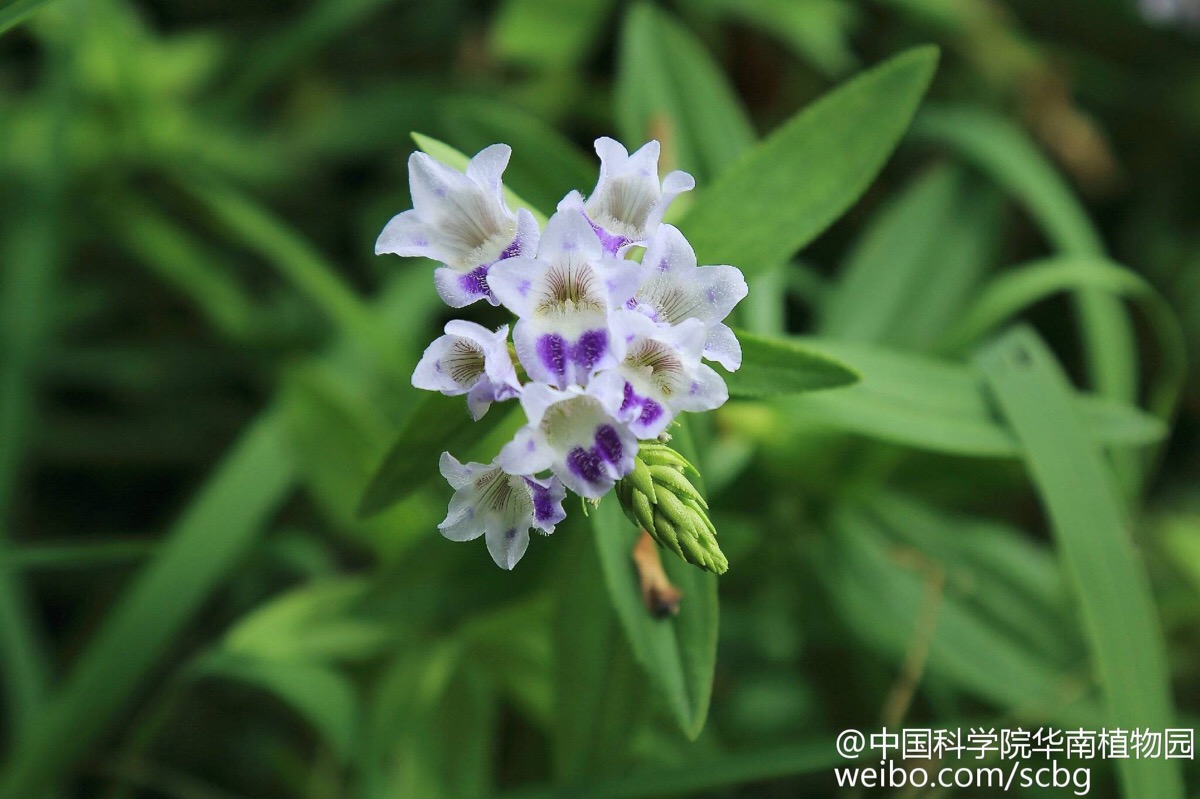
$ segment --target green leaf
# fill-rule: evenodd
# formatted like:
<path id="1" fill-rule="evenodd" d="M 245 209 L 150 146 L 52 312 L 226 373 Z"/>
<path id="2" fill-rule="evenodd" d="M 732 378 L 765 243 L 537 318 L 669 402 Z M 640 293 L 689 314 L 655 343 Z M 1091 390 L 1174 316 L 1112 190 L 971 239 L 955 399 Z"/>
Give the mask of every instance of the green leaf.
<path id="1" fill-rule="evenodd" d="M 557 587 L 557 601 L 553 628 L 555 645 L 553 746 L 555 774 L 559 781 L 578 780 L 586 776 L 618 772 L 629 766 L 631 737 L 649 721 L 649 682 L 634 661 L 608 593 L 597 547 L 585 525 L 570 526 L 562 561 Z"/>
<path id="2" fill-rule="evenodd" d="M 474 451 L 474 446 L 498 430 L 514 433 L 523 416 L 510 406 L 495 405 L 480 420 L 472 422 L 463 398 L 430 393 L 413 411 L 400 434 L 374 473 L 359 505 L 358 516 L 363 519 L 384 510 L 422 487 L 438 474 L 438 462 L 442 452 L 450 452 L 461 460 Z"/>
<path id="3" fill-rule="evenodd" d="M 1083 640 L 1076 630 L 1077 619 L 1065 574 L 1051 547 L 1033 536 L 995 520 L 952 514 L 899 493 L 881 491 L 862 500 L 880 526 L 898 544 L 916 548 L 922 556 L 939 562 L 945 571 L 945 591 L 959 603 L 977 613 L 980 618 L 995 625 L 997 636 L 1015 640 L 1028 652 L 1063 670 L 1076 668 L 1083 655 Z"/>
<path id="4" fill-rule="evenodd" d="M 913 555 L 900 561 L 904 551 L 888 535 L 889 518 L 877 516 L 856 504 L 839 507 L 832 520 L 833 532 L 821 549 L 818 573 L 826 583 L 831 601 L 848 623 L 868 646 L 902 662 L 922 623 L 934 622 L 929 641 L 927 668 L 931 672 L 1005 708 L 1020 709 L 1040 717 L 1050 716 L 1073 724 L 1096 723 L 1101 719 L 1095 707 L 1079 702 L 1079 678 L 1046 661 L 976 608 L 957 597 L 952 589 L 938 588 L 938 561 Z"/>
<path id="5" fill-rule="evenodd" d="M 924 110 L 913 125 L 913 137 L 948 144 L 980 166 L 1025 206 L 1058 250 L 1065 254 L 1103 257 L 1104 249 L 1101 237 L 1066 182 L 1016 124 L 995 113 L 968 108 L 933 108 Z M 1083 289 L 1076 296 L 1090 377 L 1100 392 L 1113 399 L 1129 402 L 1135 400 L 1137 384 L 1137 360 L 1133 328 L 1118 300 L 1093 289 Z"/>
<path id="6" fill-rule="evenodd" d="M 851 36 L 863 14 L 856 5 L 839 0 L 691 0 L 689 5 L 716 10 L 752 25 L 785 44 L 798 56 L 829 77 L 842 76 L 857 66 L 858 62 L 851 45 Z"/>
<path id="7" fill-rule="evenodd" d="M 431 137 L 415 132 L 411 136 L 420 149 L 434 159 L 447 166 L 460 171 L 465 171 L 470 158 L 452 147 Z M 547 218 L 539 209 L 523 199 L 510 189 L 506 187 L 504 191 L 505 200 L 510 209 L 514 211 L 521 208 L 528 210 L 534 217 L 540 225 L 545 225 Z"/>
<path id="8" fill-rule="evenodd" d="M 315 664 L 262 659 L 226 651 L 214 651 L 200 658 L 188 669 L 191 678 L 215 678 L 232 680 L 257 687 L 270 693 L 290 707 L 308 722 L 332 750 L 340 763 L 349 763 L 355 755 L 360 724 L 361 706 L 354 686 L 347 678 L 329 668 Z"/>
<path id="9" fill-rule="evenodd" d="M 717 577 L 673 557 L 664 558 L 663 565 L 668 577 L 683 594 L 679 615 L 666 619 L 655 619 L 642 602 L 636 570 L 630 554 L 641 532 L 626 520 L 615 498 L 610 496 L 588 514 L 610 598 L 635 658 L 662 695 L 673 716 L 686 735 L 695 739 L 703 728 L 707 715 L 715 664 L 718 620 Z"/>
<path id="10" fill-rule="evenodd" d="M 1149 582 L 1132 538 L 1132 526 L 1113 475 L 1095 444 L 1086 434 L 1086 422 L 1073 406 L 1071 386 L 1049 350 L 1029 328 L 1018 328 L 985 350 L 977 359 L 1003 415 L 1020 442 L 1027 468 L 1052 527 L 1063 565 L 1071 575 L 1106 707 L 1105 727 L 1164 729 L 1175 724 L 1164 642 Z M 1178 762 L 1129 759 L 1116 764 L 1126 798 L 1133 799 L 1183 799 L 1184 790 Z"/>
<path id="11" fill-rule="evenodd" d="M 285 372 L 279 400 L 303 482 L 311 498 L 328 517 L 335 530 L 369 542 L 379 554 L 394 557 L 435 526 L 444 516 L 445 504 L 416 493 L 367 520 L 359 520 L 355 514 L 364 486 L 371 479 L 386 451 L 386 446 L 395 431 L 362 385 L 347 374 L 348 368 L 337 368 L 329 359 L 296 366 Z M 425 398 L 424 392 L 397 393 L 396 398 L 411 396 L 414 402 Z"/>
<path id="12" fill-rule="evenodd" d="M 636 799 L 669 796 L 706 795 L 715 790 L 745 788 L 747 783 L 763 782 L 801 775 L 826 773 L 845 761 L 837 755 L 835 741 L 828 739 L 757 748 L 751 751 L 708 757 L 668 767 L 637 770 L 616 778 L 593 778 L 556 787 L 517 790 L 500 794 L 498 799 Z"/>
<path id="13" fill-rule="evenodd" d="M 848 341 L 885 342 L 896 348 L 928 348 L 938 341 L 946 325 L 956 317 L 985 270 L 1000 221 L 994 192 L 985 192 L 960 169 L 944 165 L 928 170 L 880 211 L 868 226 L 841 269 L 839 281 L 821 308 L 821 334 Z"/>
<path id="14" fill-rule="evenodd" d="M 347 34 L 386 6 L 390 0 L 320 0 L 305 6 L 304 12 L 291 15 L 287 25 L 264 36 L 253 37 L 251 51 L 243 53 L 244 67 L 236 72 L 232 84 L 222 92 L 221 101 L 226 110 L 241 109 L 266 88 L 282 78 L 291 78 L 299 66 L 316 59 L 321 48 Z"/>
<path id="15" fill-rule="evenodd" d="M 229 653 L 259 660 L 294 663 L 307 662 L 355 661 L 373 657 L 394 642 L 394 632 L 386 621 L 367 618 L 355 612 L 369 587 L 368 581 L 357 578 L 342 577 L 305 585 L 274 597 L 239 620 L 226 635 L 222 648 Z"/>
<path id="16" fill-rule="evenodd" d="M 835 392 L 817 392 L 787 399 L 782 405 L 797 422 L 838 428 L 883 440 L 935 451 L 974 456 L 1011 457 L 1019 452 L 1017 440 L 996 418 L 981 377 L 975 369 L 955 362 L 871 346 L 800 337 L 799 343 L 808 350 L 842 361 L 862 376 L 861 382 Z M 1088 434 L 1097 442 L 1135 446 L 1160 442 L 1166 431 L 1161 421 L 1135 408 L 1090 395 L 1079 395 L 1073 400 L 1088 422 Z"/>
<path id="17" fill-rule="evenodd" d="M 809 348 L 792 340 L 765 337 L 738 330 L 736 334 L 741 344 L 743 358 L 741 367 L 733 373 L 720 370 L 727 384 L 731 397 L 758 398 L 848 386 L 860 380 L 860 375 L 853 369 L 835 358 Z"/>
<path id="18" fill-rule="evenodd" d="M 188 620 L 253 545 L 265 523 L 292 489 L 294 466 L 287 452 L 277 416 L 268 411 L 251 426 L 168 534 L 160 549 L 109 613 L 63 685 L 13 751 L 0 781 L 0 798 L 17 799 L 38 795 L 77 761 L 127 703 Z"/>
<path id="19" fill-rule="evenodd" d="M 368 703 L 369 721 L 361 758 L 365 779 L 362 795 L 374 797 L 444 797 L 463 799 L 491 795 L 491 772 L 496 761 L 497 721 L 496 697 L 484 668 L 464 660 L 460 640 L 449 639 L 414 647 L 401 654 L 387 671 Z"/>
<path id="20" fill-rule="evenodd" d="M 615 4 L 613 0 L 506 0 L 498 13 L 491 35 L 492 43 L 498 55 L 506 60 L 550 70 L 562 70 L 578 64 L 588 56 L 606 18 Z"/>
<path id="21" fill-rule="evenodd" d="M 662 142 L 664 168 L 680 168 L 693 172 L 702 185 L 716 177 L 753 145 L 755 134 L 750 122 L 723 70 L 691 32 L 668 14 L 647 3 L 637 3 L 629 11 L 621 34 L 615 102 L 618 127 L 626 144 L 634 149 L 650 138 Z"/>
<path id="22" fill-rule="evenodd" d="M 333 265 L 300 234 L 253 198 L 232 185 L 203 176 L 185 176 L 184 186 L 212 215 L 221 229 L 248 249 L 258 254 L 329 319 L 349 342 L 359 343 L 379 357 L 382 362 L 395 364 L 395 349 L 384 334 L 378 319 L 366 303 L 340 275 Z"/>
<path id="23" fill-rule="evenodd" d="M 181 226 L 151 207 L 136 200 L 127 200 L 118 213 L 113 214 L 112 232 L 125 248 L 146 268 L 183 295 L 202 313 L 210 325 L 224 335 L 235 340 L 244 340 L 251 336 L 260 317 L 246 290 L 236 278 L 222 269 L 220 256 L 208 252 L 208 248 Z"/>
<path id="24" fill-rule="evenodd" d="M 948 347 L 975 341 L 1034 304 L 1062 291 L 1090 289 L 1136 300 L 1143 306 L 1151 329 L 1157 338 L 1159 367 L 1149 394 L 1148 406 L 1163 419 L 1169 418 L 1174 412 L 1186 375 L 1186 345 L 1183 331 L 1170 306 L 1152 286 L 1137 274 L 1103 258 L 1082 256 L 1061 256 L 1010 269 L 989 283 L 948 334 Z"/>
<path id="25" fill-rule="evenodd" d="M 0 34 L 21 23 L 51 0 L 12 0 L 0 7 Z"/>
<path id="26" fill-rule="evenodd" d="M 781 263 L 818 235 L 852 205 L 873 180 L 904 133 L 932 77 L 937 60 L 937 50 L 928 46 L 904 53 L 846 83 L 800 112 L 738 161 L 700 195 L 680 224 L 703 262 L 737 264 L 748 276 Z"/>

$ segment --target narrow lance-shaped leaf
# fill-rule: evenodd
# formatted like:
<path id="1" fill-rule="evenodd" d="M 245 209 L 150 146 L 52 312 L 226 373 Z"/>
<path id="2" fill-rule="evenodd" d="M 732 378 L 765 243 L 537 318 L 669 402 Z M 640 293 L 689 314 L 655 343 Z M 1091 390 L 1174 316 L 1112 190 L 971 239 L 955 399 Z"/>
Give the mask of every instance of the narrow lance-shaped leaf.
<path id="1" fill-rule="evenodd" d="M 667 168 L 680 168 L 694 173 L 702 186 L 717 176 L 754 144 L 755 132 L 727 77 L 701 42 L 683 24 L 649 3 L 638 3 L 629 10 L 621 35 L 615 104 L 618 127 L 627 144 L 635 146 L 650 138 L 661 138 Z"/>
<path id="2" fill-rule="evenodd" d="M 263 525 L 293 487 L 294 465 L 287 453 L 277 414 L 269 411 L 250 427 L 166 538 L 165 542 L 110 613 L 61 688 L 11 754 L 0 780 L 1 799 L 22 799 L 43 794 L 45 788 L 69 770 L 126 704 L 153 665 L 208 595 L 252 545 Z"/>
<path id="3" fill-rule="evenodd" d="M 716 575 L 702 570 L 673 557 L 663 558 L 663 567 L 669 579 L 683 595 L 678 615 L 667 619 L 654 618 L 642 602 L 637 571 L 630 555 L 640 531 L 623 516 L 615 497 L 608 497 L 589 516 L 604 577 L 612 603 L 635 658 L 662 696 L 683 732 L 692 739 L 699 735 L 707 717 L 715 669 L 719 614 Z M 696 461 L 688 423 L 683 420 L 675 429 L 673 443 L 686 458 Z"/>
<path id="4" fill-rule="evenodd" d="M 860 375 L 851 367 L 833 357 L 813 350 L 791 340 L 765 337 L 738 330 L 736 334 L 741 344 L 743 357 L 741 369 L 723 375 L 732 397 L 756 398 L 834 388 L 850 385 L 860 380 Z"/>
<path id="5" fill-rule="evenodd" d="M 514 422 L 519 421 L 520 413 L 514 413 L 512 405 L 494 407 L 478 421 L 471 421 L 463 397 L 450 397 L 439 394 L 431 394 L 418 404 L 372 478 L 360 503 L 358 513 L 361 518 L 369 517 L 389 507 L 422 487 L 437 475 L 437 463 L 442 452 L 450 452 L 458 457 L 463 457 L 474 451 L 474 447 L 495 430 L 515 427 Z"/>
<path id="6" fill-rule="evenodd" d="M 1104 692 L 1107 727 L 1164 729 L 1175 725 L 1164 642 L 1147 577 L 1131 538 L 1131 525 L 1113 476 L 1094 443 L 1086 435 L 1083 422 L 1072 404 L 1070 384 L 1047 348 L 1030 328 L 1019 328 L 980 354 L 979 363 L 1003 415 L 1021 443 L 1029 473 L 1050 521 L 1063 563 L 1072 577 L 1094 663 Z M 1129 758 L 1115 761 L 1126 799 L 1180 799 L 1185 795 L 1178 761 Z"/>
<path id="7" fill-rule="evenodd" d="M 913 126 L 914 137 L 948 144 L 980 166 L 1025 206 L 1060 253 L 1095 257 L 1105 255 L 1102 239 L 1068 185 L 1025 134 L 1009 120 L 983 110 L 967 108 L 932 108 L 923 110 Z M 1131 401 L 1136 397 L 1137 369 L 1134 334 L 1127 314 L 1116 299 L 1092 288 L 1081 289 L 1076 295 L 1083 341 L 1092 380 L 1103 394 L 1119 401 Z"/>
<path id="8" fill-rule="evenodd" d="M 851 206 L 874 179 L 907 128 L 933 74 L 937 59 L 936 48 L 925 47 L 906 52 L 846 83 L 800 112 L 738 161 L 700 195 L 680 225 L 704 263 L 734 263 L 748 274 L 779 264 L 817 236 Z"/>
<path id="9" fill-rule="evenodd" d="M 877 347 L 815 338 L 797 339 L 802 348 L 845 362 L 863 377 L 859 383 L 834 392 L 812 392 L 787 399 L 783 404 L 794 418 L 808 424 L 816 423 L 918 448 L 971 456 L 1010 457 L 1018 454 L 1018 443 L 1010 431 L 996 419 L 980 375 L 970 365 Z M 1097 443 L 1142 446 L 1160 441 L 1167 431 L 1161 420 L 1132 406 L 1081 393 L 1071 399 L 1087 422 L 1087 433 Z"/>

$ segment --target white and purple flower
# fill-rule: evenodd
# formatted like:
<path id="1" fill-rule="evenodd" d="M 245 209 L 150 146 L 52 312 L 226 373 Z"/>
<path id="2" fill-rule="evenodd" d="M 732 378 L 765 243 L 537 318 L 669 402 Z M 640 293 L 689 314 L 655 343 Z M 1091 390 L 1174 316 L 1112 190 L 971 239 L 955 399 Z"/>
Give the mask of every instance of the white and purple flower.
<path id="1" fill-rule="evenodd" d="M 508 326 L 504 325 L 494 332 L 475 323 L 462 320 L 452 320 L 444 327 L 445 335 L 438 338 L 427 347 L 412 376 L 412 384 L 418 388 L 440 392 L 448 396 L 467 395 L 468 408 L 473 419 L 478 420 L 486 413 L 492 402 L 505 400 L 517 396 L 521 389 L 508 349 Z"/>
<path id="2" fill-rule="evenodd" d="M 629 301 L 641 279 L 640 265 L 606 256 L 592 230 L 582 217 L 568 211 L 554 214 L 539 242 L 537 258 L 515 257 L 495 265 L 490 276 L 491 287 L 502 304 L 520 318 L 512 332 L 517 355 L 531 379 L 563 389 L 572 384 L 586 385 L 595 372 L 615 365 L 621 354 L 609 331 L 609 314 Z"/>
<path id="3" fill-rule="evenodd" d="M 408 257 L 425 257 L 445 264 L 435 271 L 435 284 L 442 299 L 452 307 L 463 307 L 484 298 L 493 305 L 499 304 L 487 285 L 489 269 L 497 261 L 534 251 L 538 237 L 538 226 L 532 215 L 523 208 L 513 215 L 505 203 L 501 178 L 512 151 L 507 145 L 497 144 L 485 148 L 468 162 L 465 174 L 439 163 L 423 152 L 412 153 L 408 163 L 413 209 L 396 215 L 387 224 L 376 241 L 375 254 L 395 254 Z"/>
<path id="4" fill-rule="evenodd" d="M 623 145 L 611 138 L 601 137 L 595 141 L 595 149 L 601 161 L 598 183 L 586 202 L 577 191 L 570 193 L 559 206 L 559 210 L 575 210 L 583 213 L 608 253 L 618 255 L 631 245 L 643 243 L 651 237 L 660 223 L 667 208 L 677 195 L 695 188 L 695 179 L 684 171 L 672 171 L 660 183 L 658 175 L 659 142 L 652 140 L 630 155 Z"/>
<path id="5" fill-rule="evenodd" d="M 443 301 L 457 309 L 483 299 L 516 314 L 510 350 L 508 324 L 493 330 L 463 319 L 452 320 L 424 352 L 412 375 L 413 386 L 465 398 L 472 417 L 478 421 L 494 403 L 518 398 L 526 421 L 490 464 L 464 463 L 443 452 L 439 470 L 455 491 L 440 530 L 451 541 L 485 538 L 490 555 L 500 567 L 511 570 L 527 550 L 531 529 L 548 535 L 565 516 L 562 504 L 568 489 L 587 499 L 600 499 L 634 469 L 640 441 L 658 438 L 679 413 L 714 410 L 729 398 L 724 381 L 704 358 L 736 370 L 741 364 L 741 346 L 724 320 L 748 290 L 741 272 L 732 266 L 699 266 L 694 252 L 681 232 L 661 220 L 675 196 L 694 187 L 694 179 L 682 171 L 658 177 L 659 145 L 653 140 L 631 154 L 613 139 L 601 138 L 594 144 L 601 161 L 598 184 L 586 201 L 577 190 L 564 198 L 542 233 L 529 211 L 510 212 L 500 182 L 512 151 L 505 144 L 484 148 L 461 173 L 417 152 L 408 160 L 413 208 L 394 217 L 379 236 L 375 252 L 436 259 L 435 285 Z M 635 244 L 646 248 L 639 263 L 628 256 Z"/>
<path id="6" fill-rule="evenodd" d="M 704 325 L 705 335 L 703 354 L 705 358 L 719 363 L 731 372 L 737 370 L 741 363 L 741 347 L 734 333 L 723 321 L 737 303 L 747 295 L 748 287 L 740 270 L 729 265 L 698 266 L 695 252 L 683 234 L 675 227 L 663 224 L 647 245 L 642 261 L 644 278 L 626 307 L 637 310 L 660 324 L 677 325 L 688 319 L 697 319 Z"/>
<path id="7" fill-rule="evenodd" d="M 616 373 L 608 372 L 582 388 L 574 385 L 563 391 L 541 383 L 528 384 L 519 399 L 529 421 L 499 453 L 497 463 L 511 473 L 534 474 L 550 469 L 568 488 L 583 497 L 596 499 L 608 492 L 616 482 L 632 470 L 637 450 L 637 438 L 627 425 L 619 420 L 624 382 Z"/>
<path id="8" fill-rule="evenodd" d="M 706 333 L 704 326 L 698 319 L 686 319 L 676 326 L 661 326 L 642 314 L 631 311 L 619 311 L 614 316 L 613 328 L 624 341 L 625 356 L 615 371 L 624 379 L 623 398 L 618 415 L 639 439 L 657 438 L 680 411 L 697 412 L 712 410 L 724 404 L 728 398 L 728 390 L 722 378 L 711 368 L 701 362 Z"/>
<path id="9" fill-rule="evenodd" d="M 565 518 L 562 502 L 566 495 L 562 485 L 555 477 L 543 480 L 528 476 L 510 475 L 494 464 L 461 463 L 448 453 L 443 453 L 439 464 L 441 474 L 456 491 L 449 504 L 447 518 L 438 526 L 443 535 L 452 541 L 469 541 L 484 535 L 492 559 L 502 568 L 511 570 L 528 548 L 530 528 L 546 535 L 553 533 L 556 524 Z"/>

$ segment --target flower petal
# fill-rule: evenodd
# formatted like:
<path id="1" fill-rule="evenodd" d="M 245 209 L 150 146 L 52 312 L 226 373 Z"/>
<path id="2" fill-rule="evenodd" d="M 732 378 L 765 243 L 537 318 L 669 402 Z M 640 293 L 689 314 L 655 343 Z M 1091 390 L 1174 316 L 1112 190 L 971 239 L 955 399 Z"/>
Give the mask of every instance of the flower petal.
<path id="1" fill-rule="evenodd" d="M 492 291 L 500 303 L 519 318 L 531 317 L 537 298 L 536 288 L 548 265 L 531 257 L 513 257 L 497 263 L 488 271 L 488 283 Z"/>
<path id="2" fill-rule="evenodd" d="M 485 148 L 471 158 L 466 168 L 466 175 L 479 185 L 495 191 L 499 200 L 503 203 L 502 186 L 502 175 L 507 166 L 511 156 L 511 147 L 505 144 L 493 144 Z"/>
<path id="3" fill-rule="evenodd" d="M 489 286 L 489 268 L 481 265 L 467 273 L 444 266 L 436 269 L 434 275 L 435 287 L 442 300 L 451 307 L 458 308 L 465 307 L 482 299 L 493 305 L 499 304 Z"/>
<path id="4" fill-rule="evenodd" d="M 526 552 L 530 539 L 528 526 L 515 525 L 504 529 L 487 529 L 485 539 L 489 553 L 497 565 L 506 570 L 512 570 Z"/>
<path id="5" fill-rule="evenodd" d="M 448 452 L 443 452 L 439 461 L 439 469 L 441 474 L 453 488 L 457 489 L 461 488 L 471 480 L 472 470 L 469 465 L 464 465 Z"/>
<path id="6" fill-rule="evenodd" d="M 676 405 L 681 411 L 698 412 L 713 410 L 723 405 L 729 399 L 728 390 L 724 381 L 718 373 L 706 365 L 700 364 L 693 373 L 691 381 L 686 392 L 682 393 L 677 399 Z"/>
<path id="7" fill-rule="evenodd" d="M 742 352 L 740 344 L 732 330 L 723 323 L 718 323 L 708 329 L 704 350 L 704 357 L 720 364 L 729 371 L 735 371 L 740 368 L 742 360 Z"/>
<path id="8" fill-rule="evenodd" d="M 726 265 L 699 266 L 695 271 L 695 282 L 707 307 L 703 320 L 717 322 L 725 319 L 736 304 L 748 295 L 748 287 L 742 272 L 735 267 Z"/>
<path id="9" fill-rule="evenodd" d="M 518 475 L 529 475 L 542 472 L 551 467 L 555 454 L 546 444 L 533 424 L 518 430 L 511 441 L 502 447 L 495 462 L 509 474 Z"/>

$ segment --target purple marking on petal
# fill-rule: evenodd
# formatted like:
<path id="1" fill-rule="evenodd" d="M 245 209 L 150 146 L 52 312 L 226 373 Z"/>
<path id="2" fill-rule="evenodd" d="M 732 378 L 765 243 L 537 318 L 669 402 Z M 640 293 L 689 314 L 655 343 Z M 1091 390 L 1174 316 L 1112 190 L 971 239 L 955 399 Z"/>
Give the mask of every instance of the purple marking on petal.
<path id="1" fill-rule="evenodd" d="M 591 483 L 598 483 L 602 478 L 600 456 L 593 450 L 586 450 L 581 447 L 575 447 L 567 454 L 566 463 L 571 471 L 585 481 Z"/>
<path id="2" fill-rule="evenodd" d="M 507 541 L 511 541 L 515 539 L 517 535 L 517 528 L 511 528 L 505 532 L 504 536 Z"/>
<path id="3" fill-rule="evenodd" d="M 706 291 L 706 295 L 707 299 L 710 304 L 715 304 L 717 299 L 716 291 L 714 287 L 709 287 Z"/>
<path id="4" fill-rule="evenodd" d="M 539 359 L 551 372 L 561 378 L 565 375 L 569 350 L 569 346 L 563 337 L 557 334 L 548 334 L 538 339 L 536 349 Z"/>
<path id="5" fill-rule="evenodd" d="M 638 306 L 638 301 L 636 297 L 633 297 L 625 302 L 625 307 L 630 310 L 636 310 Z"/>
<path id="6" fill-rule="evenodd" d="M 573 347 L 571 353 L 573 361 L 585 370 L 592 370 L 608 350 L 608 338 L 607 331 L 599 330 L 591 330 L 583 333 Z"/>
<path id="7" fill-rule="evenodd" d="M 443 373 L 443 368 L 442 364 L 440 360 L 434 362 L 434 367 L 436 372 L 440 374 Z"/>
<path id="8" fill-rule="evenodd" d="M 619 249 L 627 244 L 631 243 L 631 240 L 619 234 L 610 233 L 602 227 L 594 222 L 584 214 L 585 217 L 595 232 L 606 252 L 612 255 L 616 255 Z"/>
<path id="9" fill-rule="evenodd" d="M 595 450 L 598 455 L 610 464 L 615 465 L 621 460 L 623 449 L 618 432 L 610 425 L 605 424 L 597 428 L 595 435 L 596 446 Z"/>
<path id="10" fill-rule="evenodd" d="M 632 385 L 627 381 L 624 386 L 623 395 L 623 401 L 619 410 L 623 412 L 635 406 L 639 399 L 634 392 Z"/>
<path id="11" fill-rule="evenodd" d="M 526 478 L 525 480 L 531 491 L 533 502 L 535 520 L 539 522 L 546 522 L 554 516 L 554 504 L 550 495 L 550 490 L 543 487 Z"/>
<path id="12" fill-rule="evenodd" d="M 412 240 L 412 245 L 416 247 L 425 247 L 429 244 L 428 240 L 424 237 L 419 237 Z"/>
<path id="13" fill-rule="evenodd" d="M 520 236 L 518 235 L 500 255 L 498 260 L 503 260 L 514 257 L 520 254 L 523 248 L 523 244 Z"/>
<path id="14" fill-rule="evenodd" d="M 641 413 L 638 419 L 639 423 L 643 425 L 649 425 L 659 419 L 663 413 L 663 407 L 653 400 L 649 399 L 644 399 Z"/>
<path id="15" fill-rule="evenodd" d="M 470 272 L 459 277 L 459 282 L 462 289 L 472 295 L 485 296 L 490 296 L 490 288 L 487 281 L 488 265 L 478 267 Z"/>
<path id="16" fill-rule="evenodd" d="M 531 288 L 531 282 L 528 280 L 522 280 L 518 285 L 517 289 L 518 293 L 522 296 L 527 296 Z"/>
<path id="17" fill-rule="evenodd" d="M 669 267 L 669 263 L 667 259 L 663 258 L 656 267 L 659 272 L 664 272 L 668 271 Z"/>
<path id="18" fill-rule="evenodd" d="M 693 396 L 697 395 L 700 391 L 700 384 L 694 380 L 689 387 L 689 395 Z"/>

